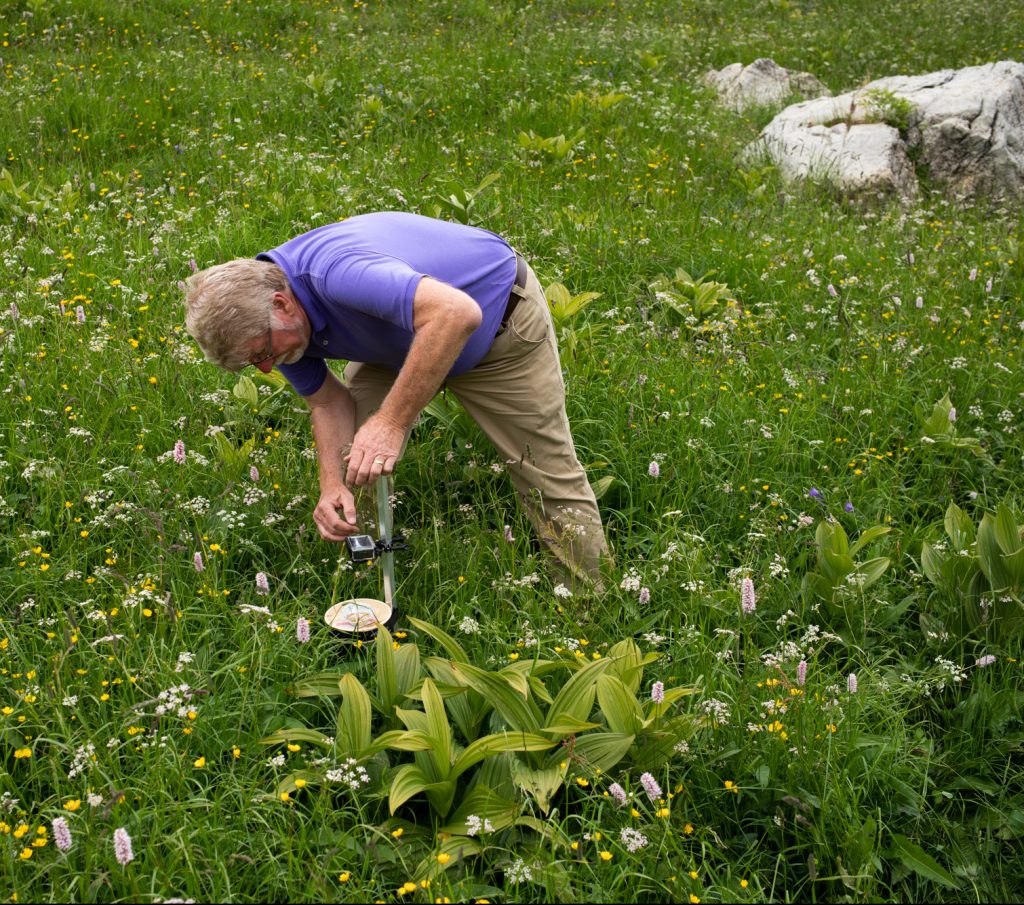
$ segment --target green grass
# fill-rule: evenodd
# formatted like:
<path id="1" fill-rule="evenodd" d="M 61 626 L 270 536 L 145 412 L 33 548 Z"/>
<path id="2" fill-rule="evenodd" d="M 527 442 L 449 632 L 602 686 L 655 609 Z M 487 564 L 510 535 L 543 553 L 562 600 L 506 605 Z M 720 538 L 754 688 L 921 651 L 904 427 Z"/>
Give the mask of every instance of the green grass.
<path id="1" fill-rule="evenodd" d="M 735 159 L 771 114 L 726 112 L 699 84 L 704 70 L 763 57 L 816 74 L 836 93 L 883 76 L 1023 58 L 1024 12 L 997 4 L 969 2 L 463 2 L 37 2 L 5 7 L 0 48 L 2 163 L 22 193 L 0 186 L 0 524 L 0 723 L 3 733 L 0 896 L 21 901 L 436 901 L 1017 901 L 1024 897 L 1021 632 L 1007 622 L 957 632 L 961 598 L 937 589 L 922 572 L 922 544 L 940 542 L 951 502 L 977 523 L 1004 502 L 1022 519 L 1022 226 L 1015 206 L 953 204 L 930 185 L 914 208 L 851 205 L 827 192 L 783 187 L 773 170 L 739 170 Z M 271 732 L 307 725 L 334 734 L 338 700 L 295 697 L 296 684 L 322 670 L 350 670 L 379 697 L 377 649 L 348 650 L 320 622 L 331 597 L 377 596 L 377 570 L 338 568 L 338 550 L 318 540 L 310 515 L 318 488 L 304 403 L 262 384 L 256 408 L 231 393 L 236 379 L 207 365 L 183 329 L 179 283 L 196 267 L 271 248 L 300 231 L 357 213 L 394 208 L 446 216 L 451 183 L 471 192 L 492 172 L 499 178 L 473 198 L 472 220 L 512 240 L 547 283 L 602 295 L 562 327 L 570 422 L 590 480 L 612 479 L 600 502 L 617 562 L 606 597 L 561 599 L 552 592 L 511 489 L 475 425 L 424 415 L 396 475 L 397 520 L 411 543 L 397 562 L 401 611 L 456 636 L 472 663 L 490 671 L 551 659 L 561 666 L 542 677 L 551 696 L 582 662 L 595 663 L 625 637 L 656 654 L 634 695 L 646 703 L 652 682 L 697 690 L 671 707 L 693 729 L 686 746 L 657 763 L 663 801 L 648 801 L 630 757 L 602 774 L 575 757 L 548 813 L 502 779 L 524 822 L 475 838 L 479 852 L 438 865 L 444 821 L 421 793 L 389 814 L 388 790 L 409 751 L 365 759 L 373 781 L 357 791 L 312 783 L 281 800 L 280 784 L 320 755 L 259 744 Z M 882 578 L 834 611 L 801 590 L 805 575 L 819 568 L 815 526 L 831 516 L 854 538 L 875 525 L 890 528 L 856 556 L 890 560 Z M 726 284 L 739 303 L 688 325 L 650 287 L 679 268 Z M 923 438 L 923 423 L 948 393 L 959 438 L 980 440 L 983 453 Z M 439 644 L 401 621 L 399 643 L 441 658 Z M 219 458 L 214 431 L 255 450 L 235 464 Z M 124 867 L 114 859 L 113 831 L 129 831 L 136 859 Z M 754 580 L 757 611 L 740 613 L 741 578 Z M 51 822 L 63 814 L 73 847 L 59 852 Z M 473 782 L 498 782 L 508 761 L 497 757 Z M 181 705 L 159 713 L 160 694 L 184 686 Z M 613 781 L 635 794 L 625 808 L 606 792 Z M 630 853 L 622 830 L 642 832 L 647 846 Z M 294 637 L 299 617 L 313 624 L 309 645 Z M 372 734 L 401 723 L 376 712 Z M 256 573 L 270 576 L 270 595 L 256 594 Z M 180 439 L 189 453 L 183 466 L 169 455 Z"/>

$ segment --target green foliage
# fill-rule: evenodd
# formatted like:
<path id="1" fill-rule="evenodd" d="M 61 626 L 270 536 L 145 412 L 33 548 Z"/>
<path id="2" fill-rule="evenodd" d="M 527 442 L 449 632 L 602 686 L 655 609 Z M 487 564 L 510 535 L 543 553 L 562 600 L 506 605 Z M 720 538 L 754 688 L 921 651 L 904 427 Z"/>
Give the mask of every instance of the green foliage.
<path id="1" fill-rule="evenodd" d="M 479 225 L 486 219 L 481 213 L 477 202 L 480 195 L 500 178 L 500 173 L 491 173 L 486 176 L 473 188 L 467 188 L 453 181 L 444 182 L 436 195 L 437 201 L 429 207 L 428 213 L 436 218 L 446 217 L 456 222 L 471 225 Z M 499 215 L 501 208 L 500 203 L 488 216 L 495 217 Z"/>
<path id="2" fill-rule="evenodd" d="M 852 546 L 842 525 L 837 522 L 820 521 L 815 536 L 817 568 L 806 573 L 802 580 L 802 590 L 807 603 L 820 603 L 830 618 L 855 629 L 862 624 L 865 592 L 883 576 L 890 564 L 889 557 L 878 557 L 857 562 L 854 557 L 868 544 L 892 530 L 885 526 L 875 526 L 864 530 Z"/>
<path id="3" fill-rule="evenodd" d="M 0 209 L 5 208 L 18 217 L 36 216 L 51 212 L 59 215 L 70 214 L 77 209 L 81 193 L 73 187 L 70 181 L 66 182 L 58 189 L 54 189 L 41 180 L 33 186 L 27 182 L 19 184 L 7 168 L 0 168 Z"/>
<path id="4" fill-rule="evenodd" d="M 555 282 L 545 287 L 545 293 L 554 323 L 561 353 L 571 358 L 576 358 L 581 348 L 591 348 L 598 336 L 606 331 L 607 325 L 603 323 L 594 323 L 575 324 L 574 319 L 592 303 L 603 295 L 599 292 L 586 291 L 573 295 L 563 284 Z"/>
<path id="5" fill-rule="evenodd" d="M 987 455 L 978 439 L 960 436 L 955 424 L 956 414 L 948 393 L 933 405 L 932 410 L 927 416 L 919 409 L 919 417 L 922 423 L 921 443 L 948 449 L 967 449 L 979 456 Z"/>
<path id="6" fill-rule="evenodd" d="M 556 162 L 563 162 L 569 159 L 574 153 L 586 134 L 582 126 L 568 138 L 563 134 L 546 137 L 537 134 L 531 130 L 527 132 L 520 131 L 518 135 L 518 143 L 520 148 L 529 153 L 533 153 L 548 157 Z"/>
<path id="7" fill-rule="evenodd" d="M 1002 503 L 993 514 L 985 512 L 976 530 L 969 516 L 952 502 L 947 509 L 944 520 L 947 543 L 922 542 L 921 564 L 924 574 L 935 587 L 927 614 L 922 614 L 922 629 L 931 637 L 952 630 L 959 637 L 990 636 L 1004 643 L 1019 637 L 1024 622 L 1024 524 L 1018 524 L 1010 508 Z"/>
<path id="8" fill-rule="evenodd" d="M 664 275 L 651 282 L 649 288 L 653 292 L 656 305 L 669 315 L 670 321 L 684 325 L 691 331 L 698 334 L 713 329 L 712 322 L 720 319 L 739 305 L 727 284 L 708 279 L 715 271 L 711 271 L 701 277 L 695 279 L 684 268 L 677 268 L 672 276 Z"/>
<path id="9" fill-rule="evenodd" d="M 860 95 L 859 100 L 869 110 L 869 121 L 886 123 L 905 135 L 909 128 L 916 108 L 913 103 L 889 90 L 881 88 L 873 88 Z"/>

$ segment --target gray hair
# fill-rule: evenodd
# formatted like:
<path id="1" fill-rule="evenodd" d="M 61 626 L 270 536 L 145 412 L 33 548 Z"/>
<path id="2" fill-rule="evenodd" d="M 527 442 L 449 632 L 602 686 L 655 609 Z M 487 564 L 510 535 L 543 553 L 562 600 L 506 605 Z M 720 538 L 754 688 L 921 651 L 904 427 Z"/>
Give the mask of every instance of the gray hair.
<path id="1" fill-rule="evenodd" d="M 288 291 L 289 285 L 283 270 L 275 263 L 250 259 L 237 259 L 199 271 L 189 278 L 185 286 L 186 329 L 201 347 L 207 360 L 230 371 L 240 371 L 247 363 L 243 346 L 258 337 L 266 335 L 273 316 L 273 293 Z"/>

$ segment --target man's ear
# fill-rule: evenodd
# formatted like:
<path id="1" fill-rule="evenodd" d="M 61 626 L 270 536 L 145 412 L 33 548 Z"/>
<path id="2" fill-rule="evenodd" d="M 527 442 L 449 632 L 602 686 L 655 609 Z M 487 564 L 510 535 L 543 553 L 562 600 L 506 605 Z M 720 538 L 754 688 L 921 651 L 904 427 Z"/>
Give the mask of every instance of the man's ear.
<path id="1" fill-rule="evenodd" d="M 295 303 L 290 294 L 278 291 L 273 294 L 272 299 L 272 304 L 274 311 L 286 314 L 293 313 Z"/>

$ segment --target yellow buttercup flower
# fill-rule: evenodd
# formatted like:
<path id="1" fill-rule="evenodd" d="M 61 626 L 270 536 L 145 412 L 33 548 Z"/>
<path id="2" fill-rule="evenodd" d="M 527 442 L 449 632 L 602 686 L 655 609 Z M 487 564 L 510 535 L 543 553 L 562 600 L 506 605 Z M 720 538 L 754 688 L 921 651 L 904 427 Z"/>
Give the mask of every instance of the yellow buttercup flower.
<path id="1" fill-rule="evenodd" d="M 610 851 L 604 850 L 600 852 L 599 851 L 599 855 L 602 860 L 606 862 L 612 860 L 613 855 Z"/>
<path id="2" fill-rule="evenodd" d="M 65 810 L 72 811 L 77 811 L 81 806 L 81 801 L 78 799 L 72 799 L 65 802 L 63 806 Z"/>

